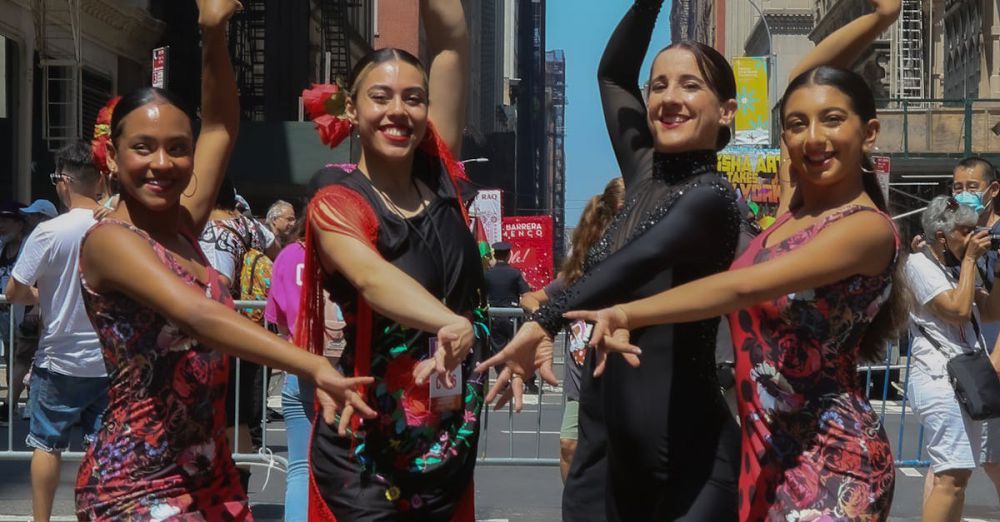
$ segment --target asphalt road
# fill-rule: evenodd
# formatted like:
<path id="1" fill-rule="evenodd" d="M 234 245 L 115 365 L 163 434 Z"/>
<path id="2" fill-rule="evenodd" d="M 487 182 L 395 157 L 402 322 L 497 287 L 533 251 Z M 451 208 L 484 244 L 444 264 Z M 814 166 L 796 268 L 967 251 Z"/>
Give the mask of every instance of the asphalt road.
<path id="1" fill-rule="evenodd" d="M 504 466 L 502 459 L 510 457 L 528 459 L 540 458 L 553 459 L 558 458 L 558 431 L 561 420 L 561 395 L 557 392 L 546 391 L 539 406 L 537 399 L 528 404 L 523 412 L 512 416 L 505 412 L 491 412 L 487 420 L 485 435 L 481 440 L 479 456 L 487 458 L 476 468 L 477 518 L 481 521 L 502 522 L 560 522 L 561 485 L 557 466 Z M 29 463 L 22 461 L 0 460 L 0 522 L 11 520 L 29 520 L 30 506 Z M 283 514 L 284 473 L 276 468 L 269 473 L 265 466 L 255 466 L 250 489 L 255 519 L 259 521 L 280 521 Z M 891 522 L 919 521 L 925 467 L 899 467 Z M 886 410 L 886 425 L 897 459 L 920 460 L 917 450 L 919 426 L 911 414 L 902 417 L 898 405 L 890 403 Z M 971 522 L 1000 520 L 1000 508 L 995 490 L 984 474 L 976 471 L 967 493 L 965 518 Z M 63 467 L 62 478 L 55 505 L 55 520 L 74 520 L 72 491 L 77 463 L 66 463 Z M 283 424 L 276 422 L 268 425 L 270 444 L 276 454 L 285 455 Z M 25 425 L 24 421 L 14 421 L 14 449 L 23 449 Z M 6 449 L 8 431 L 4 427 L 0 432 L 0 449 Z M 899 440 L 900 426 L 905 426 L 901 446 Z"/>

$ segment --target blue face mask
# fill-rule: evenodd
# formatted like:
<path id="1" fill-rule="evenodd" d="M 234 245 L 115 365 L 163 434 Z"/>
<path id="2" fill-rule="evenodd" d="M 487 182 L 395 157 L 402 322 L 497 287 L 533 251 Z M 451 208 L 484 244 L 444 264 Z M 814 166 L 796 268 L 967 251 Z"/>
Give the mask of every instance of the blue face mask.
<path id="1" fill-rule="evenodd" d="M 964 191 L 954 196 L 955 199 L 959 204 L 967 206 L 975 210 L 977 214 L 983 212 L 986 208 L 983 203 L 983 197 L 984 193 Z"/>

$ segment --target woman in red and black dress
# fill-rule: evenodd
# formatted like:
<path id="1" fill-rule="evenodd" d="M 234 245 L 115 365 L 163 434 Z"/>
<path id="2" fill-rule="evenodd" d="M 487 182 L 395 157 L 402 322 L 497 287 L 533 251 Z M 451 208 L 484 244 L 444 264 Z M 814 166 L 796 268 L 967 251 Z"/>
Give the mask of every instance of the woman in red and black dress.
<path id="1" fill-rule="evenodd" d="M 378 412 L 377 418 L 361 421 L 348 413 L 337 420 L 325 412 L 316 422 L 310 456 L 311 474 L 310 520 L 365 521 L 375 520 L 474 521 L 472 480 L 482 398 L 482 378 L 470 372 L 486 347 L 484 279 L 477 246 L 467 226 L 466 205 L 473 193 L 467 190 L 454 156 L 459 153 L 464 119 L 468 37 L 460 0 L 423 0 L 419 5 L 433 59 L 427 72 L 417 58 L 402 50 L 382 49 L 364 58 L 353 70 L 344 102 L 347 111 L 334 124 L 330 114 L 313 116 L 321 131 L 348 122 L 360 135 L 361 155 L 356 169 L 350 172 L 329 168 L 320 174 L 330 184 L 319 191 L 309 205 L 304 292 L 297 343 L 318 353 L 322 349 L 323 287 L 336 296 L 347 323 L 344 333 L 347 343 L 340 362 L 345 372 L 373 376 L 376 381 L 361 392 Z M 331 85 L 305 93 L 310 108 L 315 91 L 335 90 Z M 328 100 L 318 104 L 321 110 L 341 104 Z M 323 131 L 324 141 L 333 146 L 339 141 Z"/>

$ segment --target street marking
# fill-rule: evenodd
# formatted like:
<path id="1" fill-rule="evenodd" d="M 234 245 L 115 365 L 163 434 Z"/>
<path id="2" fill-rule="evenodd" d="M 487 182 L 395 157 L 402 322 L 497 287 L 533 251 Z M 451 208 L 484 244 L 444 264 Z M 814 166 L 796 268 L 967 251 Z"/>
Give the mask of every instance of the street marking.
<path id="1" fill-rule="evenodd" d="M 517 430 L 511 431 L 505 430 L 501 430 L 501 433 L 518 435 L 523 434 L 537 434 L 535 433 L 547 435 L 560 434 L 560 431 L 546 431 L 524 430 Z"/>
<path id="2" fill-rule="evenodd" d="M 915 468 L 903 467 L 898 470 L 906 476 L 915 478 L 924 476 L 923 474 Z"/>
<path id="3" fill-rule="evenodd" d="M 477 522 L 509 522 L 509 519 L 480 519 L 482 520 L 477 520 Z"/>

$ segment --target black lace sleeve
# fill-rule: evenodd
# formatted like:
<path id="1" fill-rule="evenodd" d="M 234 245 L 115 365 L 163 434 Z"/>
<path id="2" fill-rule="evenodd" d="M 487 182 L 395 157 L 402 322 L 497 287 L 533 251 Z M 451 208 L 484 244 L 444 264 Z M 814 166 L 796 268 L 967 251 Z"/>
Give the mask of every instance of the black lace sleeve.
<path id="1" fill-rule="evenodd" d="M 606 124 L 615 154 L 626 185 L 630 185 L 637 177 L 650 172 L 653 149 L 653 141 L 646 122 L 646 107 L 640 85 L 641 67 L 650 43 L 657 16 L 661 8 L 662 0 L 640 0 L 635 3 L 624 16 L 611 37 L 603 54 L 598 70 L 598 82 Z"/>
<path id="2" fill-rule="evenodd" d="M 720 181 L 714 181 L 693 187 L 681 194 L 673 205 L 664 205 L 660 215 L 649 217 L 654 223 L 643 233 L 588 272 L 548 305 L 541 308 L 531 317 L 553 336 L 565 325 L 563 314 L 569 310 L 602 308 L 623 302 L 638 288 L 674 264 L 731 263 L 739 233 L 738 213 L 732 188 Z"/>

